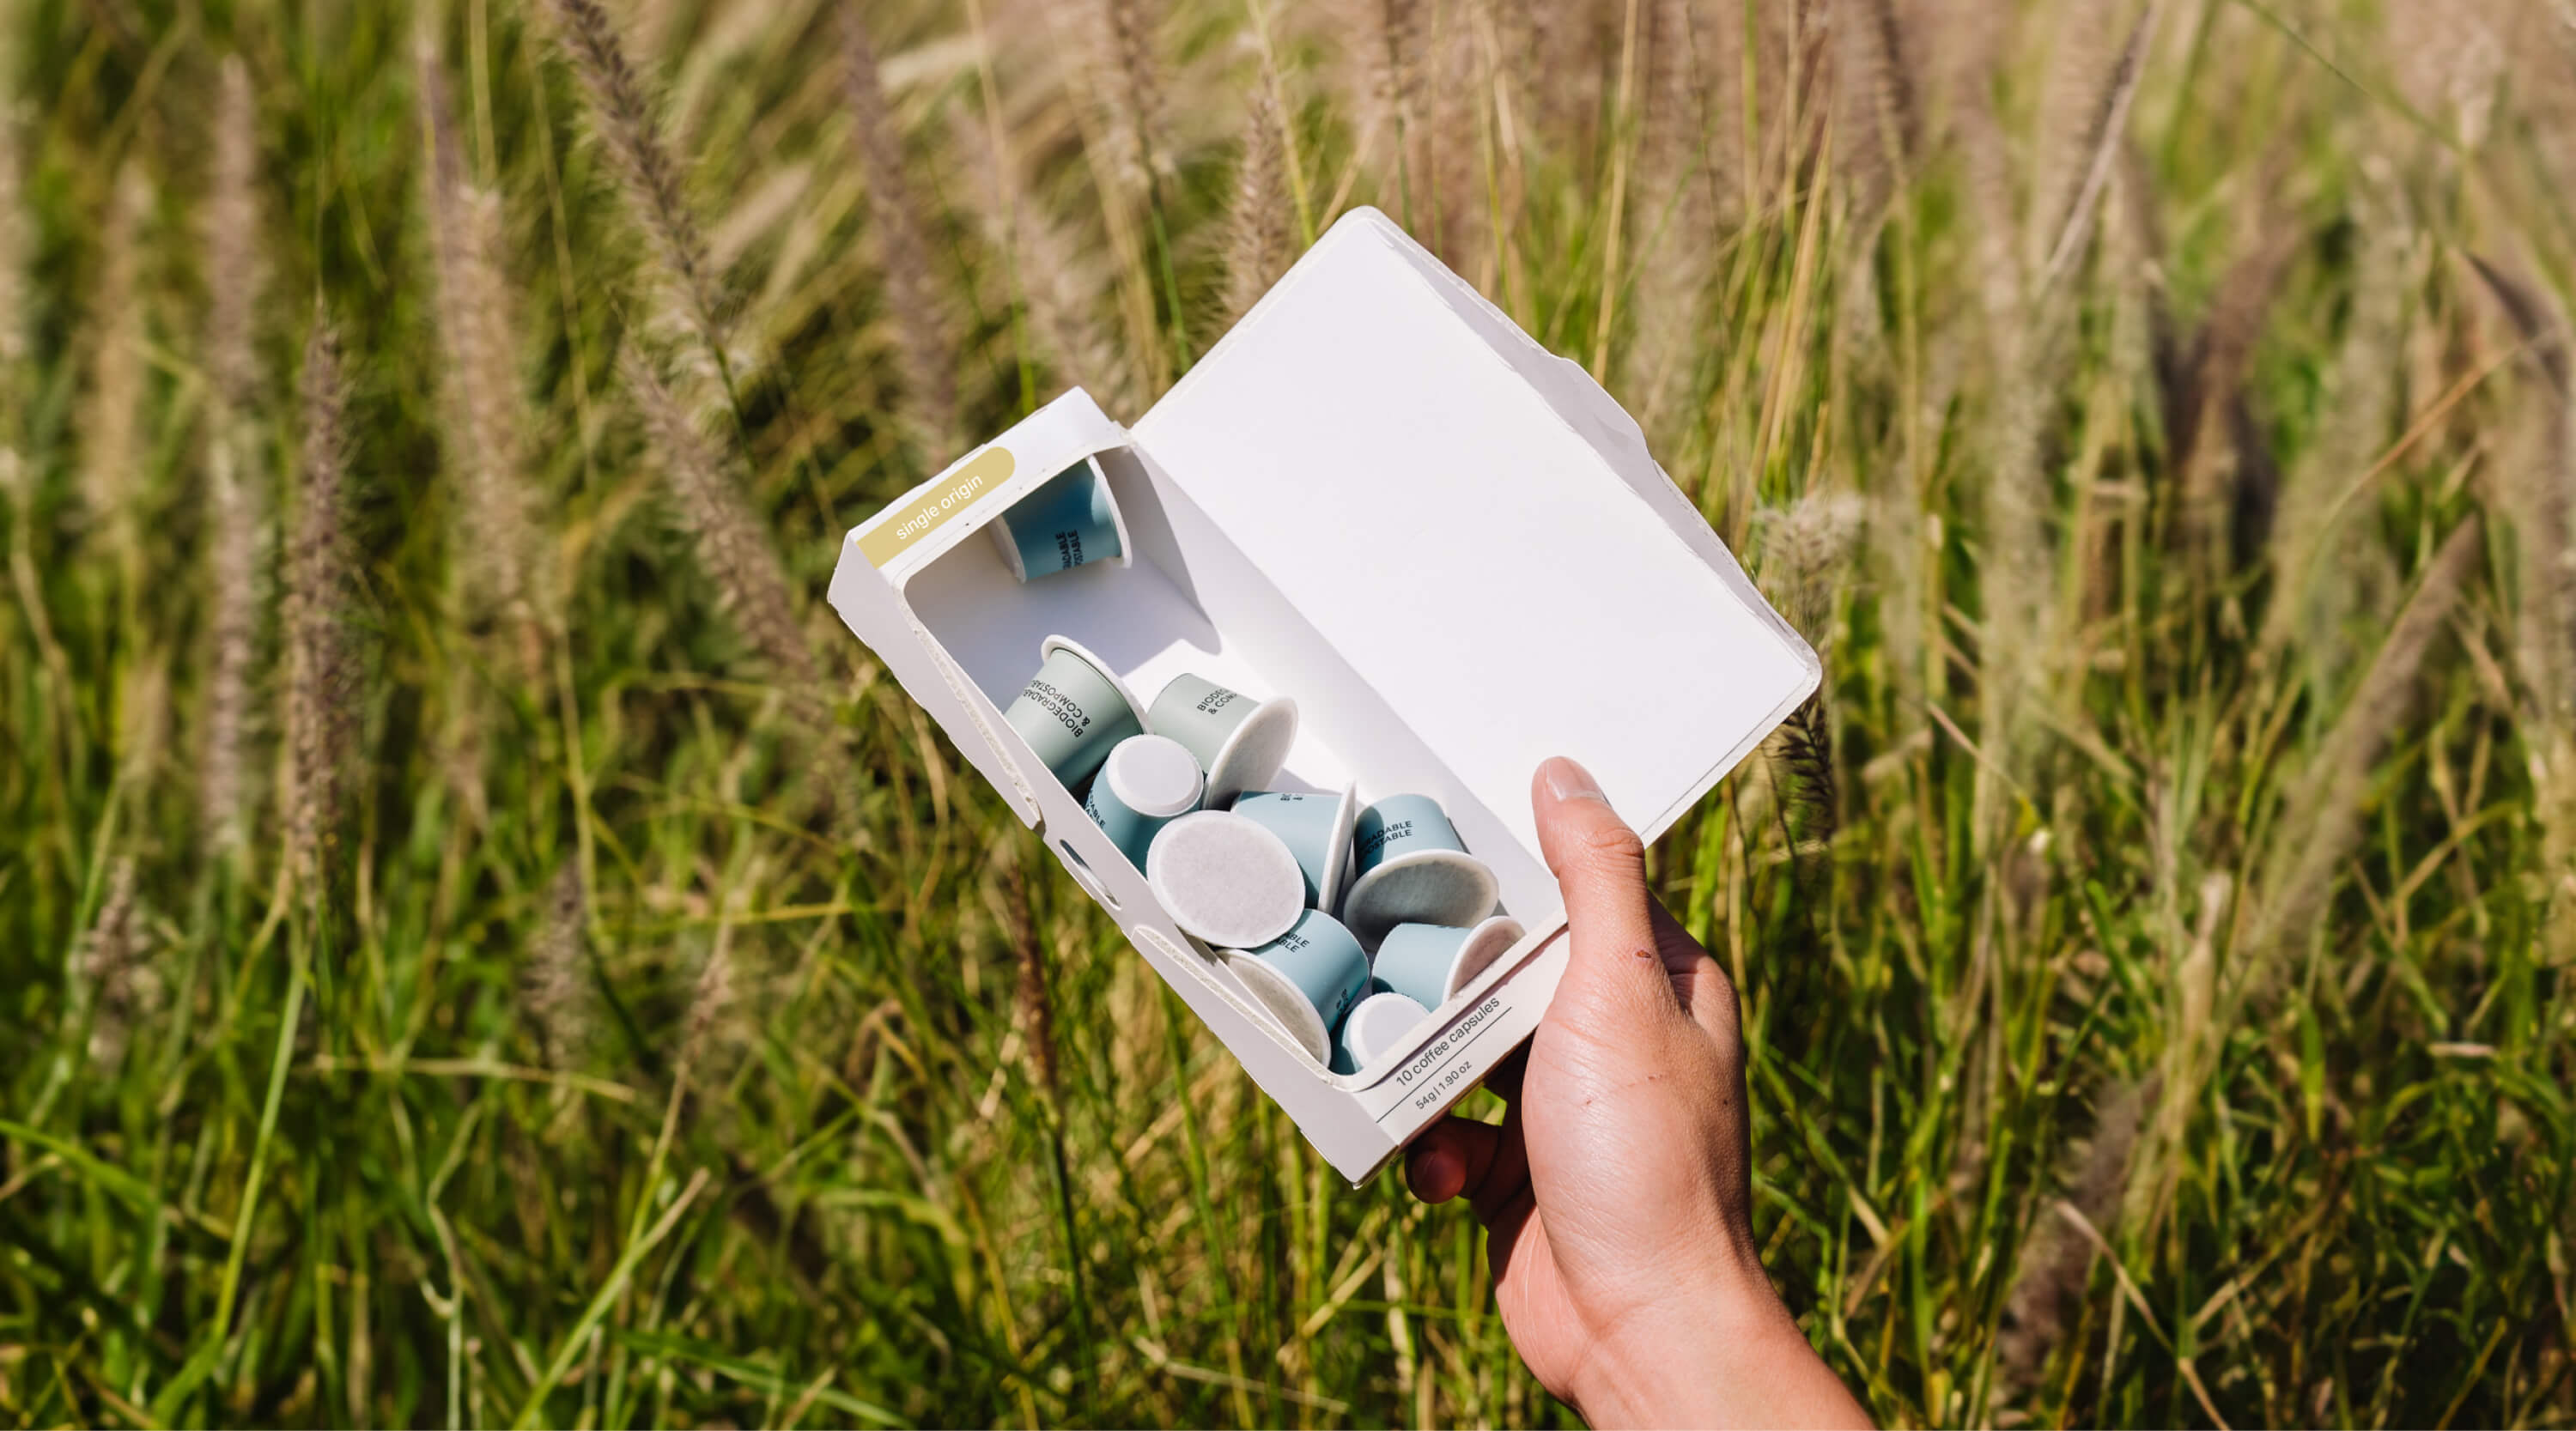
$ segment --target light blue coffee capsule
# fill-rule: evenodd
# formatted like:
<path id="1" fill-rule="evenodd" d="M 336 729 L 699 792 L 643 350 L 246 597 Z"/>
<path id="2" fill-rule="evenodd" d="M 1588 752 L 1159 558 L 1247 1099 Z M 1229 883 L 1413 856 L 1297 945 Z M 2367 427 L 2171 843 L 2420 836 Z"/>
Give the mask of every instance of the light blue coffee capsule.
<path id="1" fill-rule="evenodd" d="M 1385 797 L 1358 814 L 1352 848 L 1357 876 L 1343 900 L 1340 917 L 1372 951 L 1389 930 L 1400 924 L 1415 923 L 1467 927 L 1493 912 L 1500 888 L 1489 867 L 1469 854 L 1439 803 L 1427 795 L 1403 794 Z"/>
<path id="2" fill-rule="evenodd" d="M 1035 487 L 994 520 L 989 531 L 1016 579 L 1022 582 L 1103 561 L 1126 563 L 1131 547 L 1110 486 L 1094 458 L 1089 457 Z"/>
<path id="3" fill-rule="evenodd" d="M 1196 761 L 1182 745 L 1163 737 L 1148 734 L 1129 737 L 1113 748 L 1086 795 L 1085 811 L 1132 863 L 1142 870 L 1153 836 L 1170 821 L 1197 808 L 1204 782 Z"/>
<path id="4" fill-rule="evenodd" d="M 1345 880 L 1357 811 L 1356 785 L 1349 785 L 1337 794 L 1265 791 L 1241 793 L 1231 809 L 1262 824 L 1280 836 L 1295 856 L 1306 879 L 1306 899 L 1310 907 L 1327 910 L 1335 909 Z"/>
<path id="5" fill-rule="evenodd" d="M 1239 693 L 1201 675 L 1185 673 L 1167 683 L 1146 713 L 1146 729 L 1182 742 L 1198 759 L 1207 777 L 1206 803 L 1210 809 L 1227 809 L 1240 792 L 1265 786 L 1273 780 L 1294 746 L 1299 720 L 1296 702 L 1285 696 L 1264 701 Z"/>
<path id="6" fill-rule="evenodd" d="M 1049 636 L 1041 645 L 1042 666 L 1004 712 L 1005 720 L 1055 776 L 1070 790 L 1096 771 L 1120 742 L 1142 732 L 1141 708 L 1107 663 L 1064 636 Z"/>
<path id="7" fill-rule="evenodd" d="M 1331 1033 L 1371 987 L 1368 960 L 1357 939 L 1331 915 L 1309 909 L 1284 934 L 1253 949 L 1228 952 L 1227 963 L 1244 986 L 1320 1066 L 1331 1062 Z"/>
<path id="8" fill-rule="evenodd" d="M 1381 985 L 1430 1009 L 1437 1009 L 1501 957 L 1525 935 L 1524 927 L 1510 916 L 1494 916 L 1467 928 L 1407 922 L 1388 931 L 1379 944 L 1373 962 L 1374 977 Z"/>
<path id="9" fill-rule="evenodd" d="M 1429 1017 L 1429 1010 L 1409 996 L 1391 991 L 1380 991 L 1363 998 L 1345 1018 L 1335 1036 L 1332 1072 L 1349 1075 L 1370 1064 L 1380 1055 L 1396 1047 Z"/>

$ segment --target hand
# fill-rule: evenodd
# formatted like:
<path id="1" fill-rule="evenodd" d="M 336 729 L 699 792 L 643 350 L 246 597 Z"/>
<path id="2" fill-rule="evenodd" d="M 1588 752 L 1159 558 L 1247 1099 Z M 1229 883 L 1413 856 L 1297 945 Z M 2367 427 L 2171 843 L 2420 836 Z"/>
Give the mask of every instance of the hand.
<path id="1" fill-rule="evenodd" d="M 1532 791 L 1543 855 L 1562 887 L 1572 942 L 1567 970 L 1529 1047 L 1518 1087 L 1497 1088 L 1510 1106 L 1501 1126 L 1445 1117 L 1409 1150 L 1407 1180 L 1416 1195 L 1434 1204 L 1465 1195 L 1486 1227 L 1499 1309 L 1515 1346 L 1537 1379 L 1595 1424 L 1867 1426 L 1867 1415 L 1807 1343 L 1766 1279 L 1751 1229 L 1745 1082 L 1735 991 L 1712 958 L 1646 892 L 1642 846 L 1582 766 L 1559 757 L 1539 768 Z"/>

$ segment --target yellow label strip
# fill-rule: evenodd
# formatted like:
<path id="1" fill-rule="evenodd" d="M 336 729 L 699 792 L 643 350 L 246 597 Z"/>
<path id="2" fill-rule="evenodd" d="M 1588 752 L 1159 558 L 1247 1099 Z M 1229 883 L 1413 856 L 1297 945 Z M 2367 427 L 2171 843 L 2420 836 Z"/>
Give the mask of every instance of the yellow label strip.
<path id="1" fill-rule="evenodd" d="M 861 553 L 874 566 L 881 569 L 1007 481 L 1016 469 L 1016 459 L 1008 449 L 992 446 L 949 475 L 943 486 L 897 509 L 886 512 L 856 539 Z"/>

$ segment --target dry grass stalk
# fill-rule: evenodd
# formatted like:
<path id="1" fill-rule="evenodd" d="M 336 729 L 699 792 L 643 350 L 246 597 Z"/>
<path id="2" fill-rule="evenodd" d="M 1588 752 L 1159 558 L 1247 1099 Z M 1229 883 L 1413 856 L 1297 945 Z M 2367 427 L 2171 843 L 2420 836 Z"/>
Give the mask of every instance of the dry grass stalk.
<path id="1" fill-rule="evenodd" d="M 247 67 L 239 55 L 227 55 L 220 65 L 218 106 L 214 127 L 211 184 L 205 208 L 204 233 L 206 281 L 209 295 L 205 358 L 217 399 L 237 414 L 252 404 L 258 379 L 254 340 L 262 277 L 257 187 L 259 134 L 256 104 Z"/>
<path id="2" fill-rule="evenodd" d="M 1424 85 L 1418 100 L 1422 121 L 1419 134 L 1409 134 L 1408 196 L 1419 235 L 1450 267 L 1476 282 L 1487 274 L 1490 227 L 1481 151 L 1480 99 L 1492 87 L 1478 60 L 1474 33 L 1467 20 L 1467 6 L 1450 0 L 1432 5 L 1431 21 L 1423 36 L 1426 51 L 1419 63 Z"/>
<path id="3" fill-rule="evenodd" d="M 301 445 L 294 531 L 286 554 L 287 728 L 290 751 L 287 854 L 294 876 L 317 898 L 335 845 L 356 734 L 359 675 L 349 616 L 354 600 L 348 520 L 348 442 L 345 383 L 336 328 L 318 303 L 301 378 Z"/>
<path id="4" fill-rule="evenodd" d="M 2045 272 L 2082 216 L 2079 200 L 2106 142 L 2117 140 L 2114 113 L 2124 102 L 2124 58 L 2136 48 L 2144 26 L 2122 24 L 2138 0 L 2070 0 L 2044 9 L 2052 21 L 2048 57 L 2033 122 L 2034 144 L 2023 260 L 2033 273 Z M 2130 44 L 2118 44 L 2124 33 Z"/>
<path id="5" fill-rule="evenodd" d="M 734 1004 L 735 969 L 732 948 L 735 925 L 733 899 L 729 893 L 721 899 L 721 908 L 712 946 L 695 982 L 685 1018 L 685 1035 L 677 1067 L 681 1081 L 701 1063 L 717 1026 Z"/>
<path id="6" fill-rule="evenodd" d="M 957 444 L 956 350 L 940 307 L 939 286 L 931 269 L 915 191 L 906 174 L 903 140 L 881 86 L 877 56 L 858 4 L 845 0 L 841 8 L 845 89 L 883 275 L 886 307 L 893 320 L 903 383 L 903 407 L 915 438 L 934 458 L 946 454 Z"/>
<path id="7" fill-rule="evenodd" d="M 2259 992 L 2278 957 L 2319 930 L 2337 877 L 2360 845 L 2371 784 L 2392 739 L 2411 717 L 2420 696 L 2420 671 L 2483 557 L 2483 525 L 2472 516 L 2445 539 L 2350 700 L 2323 740 L 2317 754 L 2284 801 L 2276 829 L 2280 834 L 2263 888 L 2263 901 L 2249 940 L 2245 996 Z"/>
<path id="8" fill-rule="evenodd" d="M 2267 533 L 2246 518 L 2271 510 L 2272 493 L 2260 489 L 2260 476 L 2269 470 L 2269 456 L 2259 437 L 2246 394 L 2255 349 L 2273 300 L 2299 248 L 2300 234 L 2284 227 L 2258 239 L 2223 276 L 2210 309 L 2180 361 L 2168 395 L 2168 458 L 2179 482 L 2179 535 L 2189 561 L 2204 583 L 2212 584 Z"/>
<path id="9" fill-rule="evenodd" d="M 1030 889 L 1018 845 L 1006 844 L 996 849 L 1005 891 L 1006 932 L 1012 947 L 1017 968 L 1016 1002 L 1021 1014 L 1025 1041 L 1031 1053 L 1036 1081 L 1047 1100 L 1051 1115 L 1060 1116 L 1061 1077 L 1059 1052 L 1054 1032 L 1054 1002 L 1045 949 L 1036 927 Z"/>
<path id="10" fill-rule="evenodd" d="M 1287 189 L 1281 115 L 1267 88 L 1256 88 L 1252 94 L 1231 203 L 1226 220 L 1226 277 L 1222 326 L 1229 329 L 1285 272 L 1292 258 L 1290 199 Z"/>
<path id="11" fill-rule="evenodd" d="M 163 988 L 158 970 L 148 962 L 149 940 L 136 896 L 136 861 L 128 855 L 117 860 L 98 913 L 74 950 L 70 977 L 88 1023 L 87 1054 L 95 1066 L 110 1070 L 122 1060 L 133 1029 L 161 1007 Z"/>
<path id="12" fill-rule="evenodd" d="M 1340 24 L 1352 48 L 1342 72 L 1345 105 L 1352 116 L 1358 142 L 1369 147 L 1388 166 L 1402 169 L 1408 137 L 1418 122 L 1420 93 L 1423 82 L 1420 66 L 1428 6 L 1437 0 L 1352 0 Z"/>
<path id="13" fill-rule="evenodd" d="M 1146 195 L 1171 173 L 1171 162 L 1163 144 L 1164 86 L 1156 36 L 1158 21 L 1154 0 L 1098 0 L 1092 33 L 1095 41 L 1093 84 L 1108 125 L 1108 138 L 1117 175 L 1131 197 Z"/>
<path id="14" fill-rule="evenodd" d="M 1109 282 L 1076 239 L 1026 189 L 1015 162 L 996 148 L 982 125 L 969 121 L 959 126 L 958 139 L 984 181 L 975 185 L 988 243 L 1009 256 L 1036 344 L 1063 381 L 1085 388 L 1112 415 L 1137 413 L 1143 396 L 1137 368 L 1100 319 L 1099 307 Z"/>
<path id="15" fill-rule="evenodd" d="M 256 114 L 247 69 L 238 56 L 227 56 L 221 66 L 218 108 L 213 135 L 214 162 L 203 236 L 209 307 L 204 344 L 212 396 L 206 455 L 209 540 L 209 646 L 199 787 L 201 833 L 208 850 L 221 854 L 240 851 L 246 838 L 251 674 L 258 634 L 263 505 L 249 478 L 251 439 L 246 413 L 258 387 L 253 322 L 259 295 Z"/>
<path id="16" fill-rule="evenodd" d="M 582 1059 L 596 1029 L 596 993 L 587 964 L 583 937 L 589 912 L 578 863 L 568 860 L 548 887 L 542 921 L 532 941 L 523 986 L 525 1004 L 540 1033 L 547 1059 L 558 1069 L 574 1068 Z"/>
<path id="17" fill-rule="evenodd" d="M 777 553 L 715 449 L 690 420 L 681 404 L 648 361 L 630 350 L 621 367 L 664 468 L 677 523 L 690 540 L 703 572 L 716 587 L 719 602 L 773 672 L 804 687 L 815 684 L 819 670 L 794 616 L 790 585 Z"/>
<path id="18" fill-rule="evenodd" d="M 596 129 L 620 178 L 634 218 L 647 237 L 689 328 L 720 363 L 726 354 L 726 318 L 718 285 L 698 223 L 686 197 L 681 170 L 642 82 L 629 63 L 613 22 L 599 0 L 549 0 L 557 39 L 579 79 Z"/>
<path id="19" fill-rule="evenodd" d="M 139 240 L 152 200 L 152 190 L 139 161 L 130 158 L 118 171 L 101 237 L 99 276 L 90 307 L 90 320 L 96 335 L 88 405 L 81 427 L 81 484 L 91 520 L 102 527 L 130 588 L 140 580 L 141 553 L 137 544 L 138 479 L 143 458 L 142 410 L 146 378 L 146 334 L 141 290 Z"/>
<path id="20" fill-rule="evenodd" d="M 1850 0 L 1848 9 L 1838 6 L 1831 25 L 1836 164 L 1857 216 L 1869 233 L 1903 185 L 1919 127 L 1917 102 L 1905 51 L 1905 34 L 1893 0 Z"/>
<path id="21" fill-rule="evenodd" d="M 2151 1227 L 2160 1221 L 2185 1164 L 2181 1156 L 2193 1113 L 2216 1070 L 2221 1040 L 2234 1024 L 2231 1005 L 2223 1005 L 2219 981 L 2219 939 L 2238 891 L 2231 874 L 2211 871 L 2200 878 L 2196 919 L 2185 942 L 2173 888 L 2180 851 L 2171 845 L 2188 833 L 2171 830 L 2160 837 L 2168 842 L 2158 880 L 2163 923 L 2174 940 L 2164 1019 L 2165 1043 L 2160 1055 L 2154 1113 L 2145 1125 L 2143 1145 L 2135 1150 L 2118 1205 L 2123 1216 Z"/>
<path id="22" fill-rule="evenodd" d="M 2541 293 L 2472 256 L 2475 273 L 2504 310 L 2525 350 L 2505 432 L 2498 494 L 2517 538 L 2512 621 L 2525 717 L 2523 738 L 2550 877 L 2551 936 L 2560 957 L 2576 956 L 2576 432 L 2576 360 L 2571 360 L 2566 324 Z"/>
<path id="23" fill-rule="evenodd" d="M 2260 638 L 2261 659 L 2268 664 L 2295 647 L 2302 662 L 2331 683 L 2357 657 L 2349 622 L 2358 612 L 2376 610 L 2396 578 L 2384 545 L 2370 538 L 2363 520 L 2375 493 L 2353 486 L 2372 471 L 2395 434 L 2408 297 L 2419 262 L 2416 235 L 2388 166 L 2364 164 L 2369 182 L 2357 214 L 2360 246 L 2355 263 L 2352 307 L 2327 378 L 2316 441 L 2286 477 L 2270 545 L 2272 590 Z"/>
<path id="24" fill-rule="evenodd" d="M 536 529 L 524 469 L 525 451 L 498 197 L 468 182 L 462 141 L 455 125 L 444 71 L 433 42 L 424 32 L 416 47 L 420 125 L 432 155 L 425 178 L 435 285 L 434 303 L 451 434 L 443 455 L 461 482 L 456 543 L 470 616 L 498 618 L 520 633 L 522 674 L 533 679 L 541 667 L 542 628 L 533 573 Z"/>
<path id="25" fill-rule="evenodd" d="M 2008 1375 L 2024 1386 L 2035 1382 L 2063 1341 L 2087 1294 L 2097 1252 L 2091 1242 L 2076 1235 L 2062 1217 L 2053 1214 L 2053 1198 L 2038 1215 L 2017 1262 L 1996 1347 Z M 2157 1081 L 2152 1075 L 2144 1080 L 2117 1080 L 2101 1091 L 2092 1132 L 2061 1171 L 2062 1198 L 2107 1238 L 2116 1230 L 2133 1157 L 2148 1109 L 2155 1102 Z"/>
<path id="26" fill-rule="evenodd" d="M 1633 300 L 1634 336 L 1622 356 L 1619 389 L 1652 439 L 1675 439 L 1676 392 L 1682 390 L 1705 321 L 1707 296 L 1719 247 L 1717 199 L 1705 154 L 1712 146 L 1706 84 L 1697 56 L 1702 27 L 1686 0 L 1661 0 L 1652 7 L 1636 186 L 1638 247 Z"/>
<path id="27" fill-rule="evenodd" d="M 845 795 L 854 788 L 844 751 L 838 743 L 820 667 L 797 622 L 789 580 L 775 548 L 720 457 L 649 362 L 630 349 L 620 364 L 663 466 L 677 523 L 689 540 L 702 570 L 715 587 L 719 603 L 778 683 L 779 698 L 807 749 L 807 782 L 820 803 L 846 817 Z"/>
<path id="28" fill-rule="evenodd" d="M 1763 587 L 1780 611 L 1821 652 L 1831 648 L 1834 625 L 1862 525 L 1863 503 L 1852 494 L 1819 492 L 1807 495 L 1785 511 L 1774 514 L 1761 525 Z M 1805 838 L 1830 843 L 1839 819 L 1839 803 L 1831 714 L 1821 688 L 1777 731 L 1766 747 L 1779 783 L 1808 810 L 1813 822 Z"/>
<path id="29" fill-rule="evenodd" d="M 2031 706 L 2041 687 L 2044 654 L 2057 648 L 2051 633 L 2058 561 L 2051 554 L 2047 518 L 2053 501 L 2043 459 L 2058 364 L 2072 333 L 2075 305 L 2057 279 L 2089 242 L 2093 216 L 2113 169 L 2159 3 L 2149 0 L 2117 55 L 2104 55 L 2094 43 L 2126 0 L 2084 0 L 2057 9 L 2060 37 L 2039 110 L 2042 141 L 2022 250 L 2010 243 L 2010 180 L 2002 131 L 1981 84 L 1960 96 L 1959 129 L 1965 145 L 1971 205 L 1981 219 L 1993 368 L 1999 379 L 1989 439 L 1991 471 L 1985 490 L 1980 578 L 1984 607 L 1978 655 L 1987 748 L 2008 774 L 2027 771 Z M 1984 829 L 2004 808 L 1991 775 L 1980 773 Z"/>
<path id="30" fill-rule="evenodd" d="M 133 785 L 146 781 L 158 773 L 167 755 L 170 720 L 170 662 L 164 654 L 154 651 L 141 654 L 121 678 L 117 695 L 115 744 L 119 778 Z"/>
<path id="31" fill-rule="evenodd" d="M 30 356 L 27 282 L 32 243 L 25 206 L 21 144 L 22 118 L 0 93 L 0 380 L 12 400 L 8 451 L 14 454 L 16 402 L 23 388 L 23 371 Z M 0 476 L 14 480 L 14 467 Z"/>
<path id="32" fill-rule="evenodd" d="M 2415 112 L 2448 129 L 2465 150 L 2476 150 L 2485 140 L 2511 57 L 2506 44 L 2518 7 L 2505 0 L 2390 0 L 2383 10 L 2398 92 Z"/>

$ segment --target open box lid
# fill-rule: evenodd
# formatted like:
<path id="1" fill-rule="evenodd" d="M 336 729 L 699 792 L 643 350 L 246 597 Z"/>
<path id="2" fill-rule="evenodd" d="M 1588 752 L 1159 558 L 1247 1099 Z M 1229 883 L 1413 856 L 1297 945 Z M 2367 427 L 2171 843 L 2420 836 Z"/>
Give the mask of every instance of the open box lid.
<path id="1" fill-rule="evenodd" d="M 1501 826 L 1537 858 L 1528 782 L 1546 756 L 1570 754 L 1597 775 L 1615 810 L 1652 841 L 1817 687 L 1821 665 L 1805 641 L 1767 606 L 1701 515 L 1654 463 L 1634 422 L 1581 368 L 1546 352 L 1380 213 L 1364 207 L 1345 216 L 1132 431 L 1156 461 Z"/>

